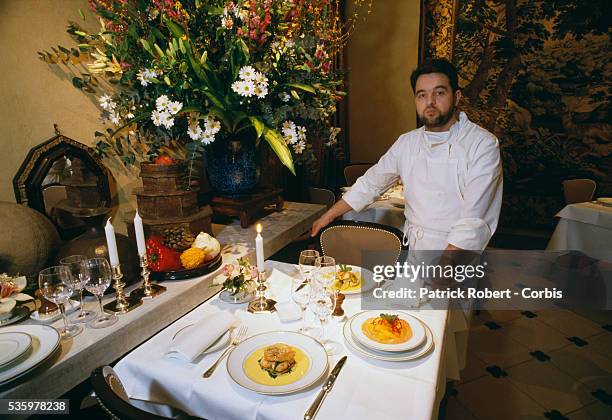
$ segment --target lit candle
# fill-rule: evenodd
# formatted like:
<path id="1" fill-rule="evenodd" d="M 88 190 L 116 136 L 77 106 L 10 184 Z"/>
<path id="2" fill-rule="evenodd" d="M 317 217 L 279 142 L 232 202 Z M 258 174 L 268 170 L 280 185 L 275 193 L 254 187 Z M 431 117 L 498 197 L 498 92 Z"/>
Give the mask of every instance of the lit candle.
<path id="1" fill-rule="evenodd" d="M 255 242 L 256 242 L 256 250 L 257 268 L 260 273 L 262 273 L 265 271 L 264 258 L 264 254 L 263 239 L 261 234 L 262 228 L 261 224 L 257 224 L 256 227 L 257 234 Z"/>
<path id="2" fill-rule="evenodd" d="M 138 251 L 139 256 L 143 256 L 146 252 L 144 231 L 142 219 L 137 211 L 134 220 L 134 226 L 135 232 Z"/>
<path id="3" fill-rule="evenodd" d="M 113 226 L 110 222 L 110 217 L 105 226 L 105 232 L 110 263 L 110 265 L 114 267 L 119 265 L 119 261 L 117 249 L 115 236 L 115 232 Z"/>

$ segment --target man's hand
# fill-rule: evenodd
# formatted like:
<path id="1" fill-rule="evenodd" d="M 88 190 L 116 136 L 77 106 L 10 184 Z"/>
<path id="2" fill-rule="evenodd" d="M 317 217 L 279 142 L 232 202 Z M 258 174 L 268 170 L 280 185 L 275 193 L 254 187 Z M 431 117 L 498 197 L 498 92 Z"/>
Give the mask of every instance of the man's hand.
<path id="1" fill-rule="evenodd" d="M 337 218 L 341 216 L 352 209 L 343 199 L 338 200 L 331 208 L 314 222 L 311 228 L 310 233 L 311 237 L 315 237 L 320 231 L 323 228 L 329 224 Z"/>

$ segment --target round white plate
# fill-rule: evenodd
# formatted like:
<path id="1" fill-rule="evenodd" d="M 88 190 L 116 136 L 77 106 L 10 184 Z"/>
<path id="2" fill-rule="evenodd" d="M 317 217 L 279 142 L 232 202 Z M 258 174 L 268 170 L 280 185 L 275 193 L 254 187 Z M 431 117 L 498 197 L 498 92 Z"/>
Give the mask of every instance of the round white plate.
<path id="1" fill-rule="evenodd" d="M 355 272 L 359 274 L 362 280 L 362 284 L 360 289 L 353 290 L 349 291 L 337 290 L 341 293 L 348 296 L 351 295 L 361 294 L 362 293 L 370 290 L 374 288 L 377 284 L 373 279 L 373 273 L 366 269 L 356 266 L 351 265 L 347 265 Z M 361 274 L 365 271 L 368 271 L 367 275 Z"/>
<path id="2" fill-rule="evenodd" d="M 35 368 L 40 364 L 46 361 L 56 350 L 60 348 L 60 334 L 56 329 L 45 325 L 21 325 L 17 326 L 9 326 L 3 328 L 2 332 L 24 332 L 32 337 L 32 344 L 31 349 L 27 356 L 17 364 L 12 365 L 6 369 L 0 371 L 0 386 L 5 384 L 24 375 Z"/>
<path id="3" fill-rule="evenodd" d="M 244 340 L 232 350 L 228 357 L 227 364 L 227 369 L 230 376 L 238 385 L 255 392 L 266 395 L 280 395 L 293 393 L 311 386 L 323 377 L 328 372 L 328 363 L 326 351 L 320 343 L 311 337 L 292 331 L 276 331 L 254 335 Z M 273 386 L 260 384 L 249 378 L 243 368 L 244 361 L 255 351 L 264 347 L 277 343 L 284 343 L 302 350 L 309 359 L 309 368 L 305 375 L 297 381 L 287 385 Z"/>
<path id="4" fill-rule="evenodd" d="M 0 332 L 0 368 L 12 362 L 29 350 L 32 344 L 32 338 L 28 334 L 21 332 Z"/>
<path id="5" fill-rule="evenodd" d="M 344 324 L 343 333 L 345 340 L 350 348 L 363 355 L 369 358 L 386 361 L 397 362 L 415 360 L 425 356 L 434 348 L 434 341 L 432 332 L 426 324 L 423 324 L 426 331 L 426 339 L 424 345 L 411 351 L 403 352 L 388 352 L 373 350 L 357 342 L 352 335 L 349 323 L 348 322 Z"/>
<path id="6" fill-rule="evenodd" d="M 597 199 L 597 201 L 598 203 L 605 206 L 612 207 L 612 198 L 608 197 L 601 197 Z"/>
<path id="7" fill-rule="evenodd" d="M 61 318 L 61 314 L 58 309 L 54 315 L 41 317 L 37 309 L 30 314 L 30 318 L 38 322 L 42 323 L 49 324 Z M 70 300 L 70 302 L 65 305 L 66 315 L 70 314 L 80 308 L 80 302 L 76 300 Z"/>
<path id="8" fill-rule="evenodd" d="M 377 350 L 392 352 L 399 352 L 411 350 L 423 344 L 426 337 L 425 329 L 422 324 L 418 319 L 407 313 L 402 311 L 396 311 L 383 310 L 379 311 L 367 311 L 361 312 L 353 316 L 348 322 L 354 338 L 360 343 L 367 347 Z M 404 343 L 396 344 L 387 344 L 379 343 L 367 337 L 363 332 L 361 326 L 368 318 L 377 317 L 382 313 L 396 315 L 401 319 L 407 321 L 411 328 L 413 333 L 411 338 Z"/>

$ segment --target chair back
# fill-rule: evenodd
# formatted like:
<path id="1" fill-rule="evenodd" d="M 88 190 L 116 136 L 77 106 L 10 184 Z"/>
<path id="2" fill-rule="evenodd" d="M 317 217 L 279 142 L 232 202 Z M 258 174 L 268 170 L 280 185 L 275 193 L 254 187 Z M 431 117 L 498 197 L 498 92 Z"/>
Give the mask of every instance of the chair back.
<path id="1" fill-rule="evenodd" d="M 157 420 L 166 419 L 166 417 L 159 416 L 140 409 L 130 404 L 129 398 L 117 374 L 109 365 L 96 368 L 92 373 L 90 377 L 90 381 L 99 403 L 103 410 L 108 414 L 111 419 L 144 420 L 148 419 Z"/>
<path id="2" fill-rule="evenodd" d="M 356 181 L 360 177 L 374 164 L 353 164 L 347 165 L 344 169 L 344 173 L 347 186 L 352 186 Z"/>
<path id="3" fill-rule="evenodd" d="M 596 182 L 590 179 L 574 179 L 570 180 L 566 180 L 562 182 L 565 200 L 566 204 L 578 203 L 583 202 L 587 202 L 592 200 L 597 186 Z"/>
<path id="4" fill-rule="evenodd" d="M 335 194 L 331 190 L 324 188 L 313 187 L 309 187 L 309 194 L 310 202 L 312 203 L 325 205 L 328 209 L 333 206 L 336 200 Z"/>
<path id="5" fill-rule="evenodd" d="M 323 229 L 320 235 L 320 242 L 322 253 L 335 258 L 337 264 L 347 264 L 364 267 L 362 251 L 386 251 L 377 256 L 376 264 L 391 265 L 396 263 L 399 259 L 402 251 L 406 249 L 402 244 L 402 231 L 393 227 L 376 223 L 349 221 L 339 221 L 332 224 Z"/>

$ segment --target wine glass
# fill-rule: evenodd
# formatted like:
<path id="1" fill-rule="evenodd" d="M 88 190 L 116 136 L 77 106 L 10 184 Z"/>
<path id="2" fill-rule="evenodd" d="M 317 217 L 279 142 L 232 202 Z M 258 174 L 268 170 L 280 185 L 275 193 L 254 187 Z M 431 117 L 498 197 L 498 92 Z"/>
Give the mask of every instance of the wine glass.
<path id="1" fill-rule="evenodd" d="M 64 327 L 60 330 L 61 338 L 66 339 L 74 337 L 82 332 L 83 328 L 80 326 L 68 323 L 65 312 L 65 303 L 75 291 L 71 285 L 71 275 L 69 269 L 65 266 L 60 265 L 47 268 L 43 270 L 39 273 L 39 287 L 44 298 L 56 304 L 59 308 L 64 321 Z"/>
<path id="2" fill-rule="evenodd" d="M 320 340 L 328 355 L 338 354 L 341 349 L 340 344 L 336 341 L 325 338 L 325 327 L 328 321 L 331 317 L 336 305 L 336 300 L 333 292 L 331 292 L 326 288 L 316 288 L 312 295 L 310 303 L 310 308 L 314 314 L 318 317 L 321 327 L 321 334 L 322 340 Z"/>
<path id="3" fill-rule="evenodd" d="M 315 261 L 315 268 L 316 272 L 315 279 L 316 283 L 322 288 L 331 290 L 334 283 L 336 279 L 337 270 L 336 263 L 334 258 L 329 256 L 319 256 Z"/>
<path id="4" fill-rule="evenodd" d="M 108 261 L 104 258 L 93 258 L 87 260 L 85 263 L 90 273 L 90 281 L 85 285 L 85 289 L 94 295 L 95 295 L 98 300 L 100 308 L 100 315 L 96 318 L 87 324 L 91 328 L 97 329 L 111 326 L 117 322 L 117 317 L 113 314 L 108 314 L 104 312 L 102 304 L 102 296 L 111 283 L 112 277 L 111 267 Z"/>
<path id="5" fill-rule="evenodd" d="M 311 284 L 302 282 L 299 278 L 295 279 L 294 277 L 292 284 L 291 295 L 293 300 L 296 304 L 300 306 L 301 310 L 301 316 L 300 320 L 302 324 L 298 331 L 303 334 L 312 336 L 316 335 L 313 329 L 305 325 L 305 312 L 308 307 L 312 297 L 313 288 Z"/>
<path id="6" fill-rule="evenodd" d="M 73 255 L 68 257 L 67 257 L 60 260 L 60 264 L 68 267 L 71 274 L 71 283 L 74 289 L 79 292 L 80 309 L 79 314 L 71 315 L 70 320 L 75 323 L 86 323 L 96 317 L 95 311 L 85 310 L 83 306 L 83 290 L 86 284 L 90 279 L 90 275 L 88 267 L 86 263 L 88 257 L 81 255 Z"/>
<path id="7" fill-rule="evenodd" d="M 315 265 L 316 259 L 321 256 L 317 250 L 303 250 L 300 254 L 299 259 L 299 263 L 298 267 L 303 281 L 308 283 L 311 279 L 314 272 L 316 268 Z"/>

